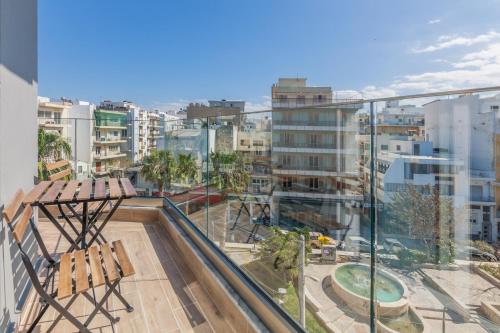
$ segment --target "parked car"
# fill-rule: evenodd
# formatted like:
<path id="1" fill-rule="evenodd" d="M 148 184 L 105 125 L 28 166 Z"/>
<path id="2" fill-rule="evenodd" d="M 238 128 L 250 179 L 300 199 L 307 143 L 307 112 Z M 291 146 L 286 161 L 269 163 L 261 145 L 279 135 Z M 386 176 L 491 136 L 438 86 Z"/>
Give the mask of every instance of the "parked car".
<path id="1" fill-rule="evenodd" d="M 476 260 L 481 261 L 490 261 L 492 262 L 497 261 L 497 257 L 490 253 L 482 251 L 474 247 L 470 246 L 464 246 L 462 247 L 458 247 L 457 251 L 457 258 L 466 259 Z"/>
<path id="2" fill-rule="evenodd" d="M 398 239 L 392 238 L 386 238 L 383 243 L 382 245 L 384 249 L 387 253 L 396 254 L 400 252 L 402 250 L 407 248 L 406 246 L 401 243 Z"/>
<path id="3" fill-rule="evenodd" d="M 370 241 L 369 241 L 363 237 L 359 236 L 347 236 L 345 240 L 345 247 L 346 251 L 359 252 L 371 252 L 371 246 Z M 377 248 L 381 250 L 381 246 L 377 245 Z"/>

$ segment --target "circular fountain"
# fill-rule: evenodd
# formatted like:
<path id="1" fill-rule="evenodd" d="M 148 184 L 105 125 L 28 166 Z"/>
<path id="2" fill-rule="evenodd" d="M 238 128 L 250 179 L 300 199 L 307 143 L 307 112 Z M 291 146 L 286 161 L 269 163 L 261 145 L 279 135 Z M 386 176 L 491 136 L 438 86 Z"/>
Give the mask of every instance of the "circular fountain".
<path id="1" fill-rule="evenodd" d="M 346 263 L 335 266 L 331 274 L 331 282 L 334 292 L 354 311 L 363 316 L 369 316 L 370 310 L 370 266 L 364 264 L 352 263 Z M 406 285 L 399 279 L 395 276 L 382 270 L 377 270 L 376 274 L 375 293 L 375 297 L 377 301 L 377 311 L 379 316 L 388 317 L 396 317 L 407 313 L 409 305 L 408 298 L 408 291 Z"/>

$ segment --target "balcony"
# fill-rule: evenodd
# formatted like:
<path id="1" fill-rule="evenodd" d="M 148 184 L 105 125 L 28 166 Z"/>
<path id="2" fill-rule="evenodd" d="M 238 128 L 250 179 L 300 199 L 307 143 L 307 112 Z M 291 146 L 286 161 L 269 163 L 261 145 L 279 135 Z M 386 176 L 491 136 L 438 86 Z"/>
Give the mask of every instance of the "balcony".
<path id="1" fill-rule="evenodd" d="M 105 306 L 113 315 L 121 318 L 112 328 L 107 318 L 100 314 L 94 319 L 89 329 L 101 332 L 115 331 L 127 333 L 138 332 L 253 332 L 264 326 L 259 320 L 250 320 L 249 316 L 255 316 L 234 293 L 214 267 L 176 223 L 171 220 L 172 216 L 153 207 L 133 208 L 124 206 L 115 213 L 115 219 L 106 226 L 105 234 L 108 239 L 123 240 L 136 271 L 134 276 L 121 280 L 121 292 L 135 309 L 133 313 L 127 313 L 118 299 L 114 299 Z M 48 250 L 53 255 L 63 253 L 69 245 L 52 223 L 41 216 L 39 223 L 39 228 Z M 57 312 L 50 307 L 43 320 L 37 326 L 38 332 L 72 332 L 75 328 L 65 318 L 54 325 Z M 39 306 L 36 294 L 33 290 L 25 302 L 18 324 L 18 331 L 22 331 L 24 327 L 28 327 Z M 71 307 L 72 313 L 77 313 L 80 320 L 88 316 L 93 309 L 82 296 Z M 161 201 L 137 199 L 130 200 L 126 205 L 162 205 Z M 95 291 L 96 295 L 102 295 L 105 287 L 97 287 Z M 66 225 L 65 230 L 74 236 L 73 231 Z"/>
<path id="2" fill-rule="evenodd" d="M 116 152 L 103 152 L 99 153 L 94 153 L 94 159 L 99 160 L 105 160 L 121 158 L 126 157 L 127 155 L 126 153 Z"/>
<path id="3" fill-rule="evenodd" d="M 94 139 L 94 144 L 99 145 L 113 144 L 120 143 L 125 143 L 127 142 L 127 138 L 125 137 L 104 137 L 102 136 L 99 138 Z"/>

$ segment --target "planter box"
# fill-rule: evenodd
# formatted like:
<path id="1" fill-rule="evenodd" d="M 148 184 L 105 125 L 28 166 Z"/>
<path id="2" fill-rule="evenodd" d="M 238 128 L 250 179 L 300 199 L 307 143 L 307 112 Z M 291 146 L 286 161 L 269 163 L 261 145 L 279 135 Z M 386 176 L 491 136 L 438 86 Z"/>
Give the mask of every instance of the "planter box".
<path id="1" fill-rule="evenodd" d="M 480 268 L 479 265 L 474 264 L 473 266 L 472 264 L 472 268 L 475 273 L 479 275 L 486 280 L 498 288 L 500 288 L 500 280 L 498 279 L 488 272 Z"/>

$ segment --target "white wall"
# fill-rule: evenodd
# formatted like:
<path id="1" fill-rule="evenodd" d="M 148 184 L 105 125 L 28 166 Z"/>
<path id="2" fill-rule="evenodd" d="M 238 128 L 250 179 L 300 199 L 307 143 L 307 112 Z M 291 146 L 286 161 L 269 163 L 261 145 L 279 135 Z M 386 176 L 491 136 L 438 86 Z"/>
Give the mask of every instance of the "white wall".
<path id="1" fill-rule="evenodd" d="M 37 158 L 37 0 L 0 0 L 0 209 L 12 196 L 17 188 L 23 188 L 26 192 L 32 187 L 37 170 L 36 166 Z M 16 247 L 12 243 L 12 238 L 2 220 L 0 227 L 0 332 L 5 332 L 17 320 L 16 305 L 26 284 L 27 278 L 19 260 L 12 260 L 18 255 Z"/>
<path id="2" fill-rule="evenodd" d="M 94 104 L 80 102 L 79 104 L 75 104 L 69 108 L 67 113 L 70 120 L 71 126 L 68 135 L 71 139 L 72 149 L 72 158 L 71 162 L 74 164 L 75 157 L 76 155 L 77 164 L 82 167 L 82 173 L 77 175 L 78 179 L 88 178 L 90 175 L 89 171 L 92 166 L 92 148 L 93 144 L 92 140 L 93 120 L 93 111 L 96 109 Z M 78 170 L 78 165 L 76 168 L 76 173 Z"/>

